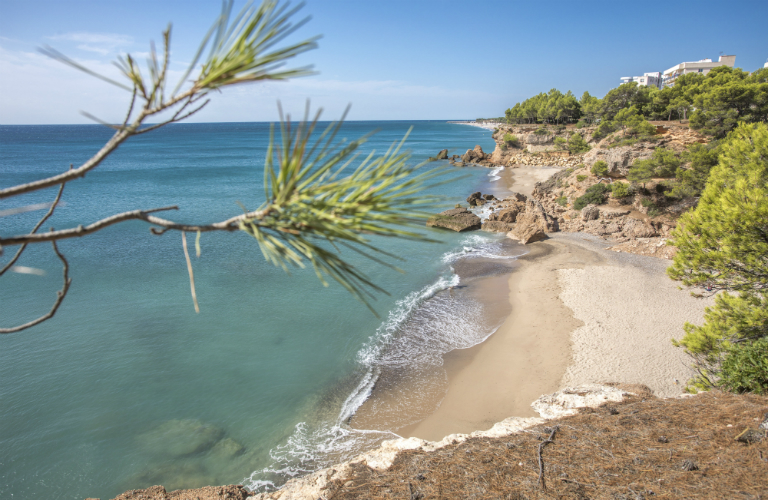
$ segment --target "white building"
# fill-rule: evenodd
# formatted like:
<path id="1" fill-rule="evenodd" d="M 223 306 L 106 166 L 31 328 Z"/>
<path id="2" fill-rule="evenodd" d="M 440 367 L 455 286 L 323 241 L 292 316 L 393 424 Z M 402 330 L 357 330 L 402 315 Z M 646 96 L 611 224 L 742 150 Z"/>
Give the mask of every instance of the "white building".
<path id="1" fill-rule="evenodd" d="M 650 73 L 646 73 L 642 76 L 625 77 L 621 77 L 622 83 L 637 82 L 639 86 L 653 86 L 660 87 L 662 82 L 662 77 L 660 72 L 652 72 Z"/>
<path id="2" fill-rule="evenodd" d="M 699 73 L 706 74 L 713 69 L 720 66 L 727 66 L 733 68 L 735 63 L 736 55 L 725 55 L 719 57 L 718 61 L 714 62 L 710 59 L 703 59 L 698 61 L 681 63 L 663 72 L 662 81 L 663 86 L 672 86 L 677 78 L 681 75 L 691 73 Z"/>

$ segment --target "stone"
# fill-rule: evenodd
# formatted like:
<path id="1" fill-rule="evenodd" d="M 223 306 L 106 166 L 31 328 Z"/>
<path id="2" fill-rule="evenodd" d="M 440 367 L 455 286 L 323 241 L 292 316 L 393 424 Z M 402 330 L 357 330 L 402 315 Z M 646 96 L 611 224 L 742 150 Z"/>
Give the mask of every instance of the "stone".
<path id="1" fill-rule="evenodd" d="M 455 208 L 440 213 L 429 218 L 426 223 L 426 227 L 438 227 L 460 232 L 481 229 L 482 223 L 480 218 L 468 210 L 463 208 Z"/>
<path id="2" fill-rule="evenodd" d="M 507 223 L 515 223 L 520 212 L 520 211 L 517 207 L 513 207 L 500 210 L 495 214 L 495 220 Z"/>
<path id="3" fill-rule="evenodd" d="M 224 436 L 224 431 L 212 425 L 196 420 L 185 419 L 181 420 L 170 420 L 145 433 L 138 436 L 139 443 L 147 450 L 155 454 L 173 457 L 181 457 L 206 451 Z"/>
<path id="4" fill-rule="evenodd" d="M 474 155 L 478 160 L 482 160 L 485 159 L 485 154 L 482 149 L 481 145 L 476 145 L 474 148 L 473 153 L 474 151 Z"/>
<path id="5" fill-rule="evenodd" d="M 523 202 L 523 203 L 527 201 L 527 196 L 521 193 L 513 192 L 503 200 L 508 201 L 512 201 Z"/>
<path id="6" fill-rule="evenodd" d="M 486 194 L 482 196 L 485 200 L 489 201 L 494 200 L 496 199 L 494 195 L 492 194 Z"/>
<path id="7" fill-rule="evenodd" d="M 623 232 L 627 237 L 642 238 L 649 238 L 657 236 L 658 234 L 654 226 L 646 221 L 632 218 L 627 218 L 624 224 Z"/>
<path id="8" fill-rule="evenodd" d="M 435 158 L 437 160 L 443 160 L 448 158 L 448 150 L 446 149 L 442 149 Z"/>
<path id="9" fill-rule="evenodd" d="M 476 200 L 481 198 L 481 192 L 475 192 L 470 195 L 466 200 L 472 207 L 474 205 Z"/>
<path id="10" fill-rule="evenodd" d="M 583 208 L 581 212 L 582 220 L 587 221 L 594 220 L 598 219 L 600 215 L 600 211 L 598 207 L 594 204 L 590 204 Z"/>
<path id="11" fill-rule="evenodd" d="M 520 224 L 516 224 L 515 228 L 507 234 L 524 245 L 543 240 L 547 238 L 546 234 L 542 229 L 535 225 L 527 224 L 526 225 Z"/>
<path id="12" fill-rule="evenodd" d="M 515 225 L 507 222 L 486 220 L 488 221 L 483 222 L 481 229 L 485 231 L 492 232 L 502 232 L 506 233 L 512 230 Z"/>

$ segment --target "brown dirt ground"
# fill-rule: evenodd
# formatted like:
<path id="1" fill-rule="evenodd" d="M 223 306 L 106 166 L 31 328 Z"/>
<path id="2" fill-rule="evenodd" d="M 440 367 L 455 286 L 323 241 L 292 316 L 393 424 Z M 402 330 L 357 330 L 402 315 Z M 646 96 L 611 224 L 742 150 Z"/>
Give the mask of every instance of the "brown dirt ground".
<path id="1" fill-rule="evenodd" d="M 746 428 L 757 429 L 768 409 L 768 397 L 711 392 L 690 398 L 661 400 L 642 390 L 621 403 L 610 403 L 594 409 L 583 409 L 578 415 L 562 418 L 506 438 L 476 438 L 428 453 L 417 450 L 401 452 L 389 469 L 380 473 L 363 464 L 355 465 L 350 476 L 329 483 L 323 498 L 327 500 L 356 499 L 524 499 L 713 499 L 734 498 L 768 499 L 768 438 L 765 431 L 760 431 L 761 441 L 747 444 L 734 440 Z M 553 441 L 543 446 L 542 456 L 544 467 L 543 482 L 539 481 L 538 449 L 556 426 Z"/>

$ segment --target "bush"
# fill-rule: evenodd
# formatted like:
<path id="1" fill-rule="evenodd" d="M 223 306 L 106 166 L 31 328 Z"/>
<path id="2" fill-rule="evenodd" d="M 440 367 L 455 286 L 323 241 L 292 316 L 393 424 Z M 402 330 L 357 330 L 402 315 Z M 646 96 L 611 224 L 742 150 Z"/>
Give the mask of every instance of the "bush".
<path id="1" fill-rule="evenodd" d="M 602 160 L 597 160 L 591 168 L 591 172 L 595 175 L 599 177 L 603 177 L 608 175 L 608 166 L 606 162 Z"/>
<path id="2" fill-rule="evenodd" d="M 613 197 L 617 199 L 626 197 L 631 195 L 632 191 L 629 184 L 622 182 L 613 182 L 611 185 L 611 189 Z"/>
<path id="3" fill-rule="evenodd" d="M 738 393 L 751 392 L 758 394 L 768 394 L 768 337 L 763 337 L 753 342 L 733 344 L 722 363 L 722 370 L 720 382 L 721 387 L 727 390 Z"/>
<path id="4" fill-rule="evenodd" d="M 617 129 L 616 125 L 612 122 L 608 120 L 602 120 L 595 131 L 593 132 L 592 137 L 597 140 L 604 138 Z"/>
<path id="5" fill-rule="evenodd" d="M 533 132 L 536 135 L 549 135 L 549 132 L 546 127 L 541 127 Z"/>
<path id="6" fill-rule="evenodd" d="M 581 182 L 587 179 L 588 177 L 587 175 L 579 174 L 576 178 L 578 182 Z"/>
<path id="7" fill-rule="evenodd" d="M 567 207 L 568 202 L 566 196 L 562 196 L 558 198 L 557 197 L 556 202 L 557 204 L 564 207 Z"/>
<path id="8" fill-rule="evenodd" d="M 575 125 L 575 128 L 580 129 L 586 126 L 586 124 L 583 120 L 579 120 Z"/>
<path id="9" fill-rule="evenodd" d="M 599 205 L 605 203 L 606 193 L 612 189 L 604 184 L 600 183 L 592 186 L 586 190 L 585 194 L 575 200 L 573 205 L 574 209 L 579 210 L 590 204 Z"/>
<path id="10" fill-rule="evenodd" d="M 580 134 L 573 134 L 569 139 L 568 143 L 568 147 L 569 151 L 573 154 L 577 154 L 585 152 L 590 150 L 590 147 L 583 138 Z"/>
<path id="11" fill-rule="evenodd" d="M 567 141 L 561 137 L 555 137 L 554 142 L 555 146 L 559 149 L 565 149 L 566 147 Z"/>
<path id="12" fill-rule="evenodd" d="M 506 133 L 503 138 L 504 144 L 507 146 L 511 146 L 517 148 L 521 147 L 520 146 L 519 139 L 514 135 L 512 135 L 508 133 Z"/>

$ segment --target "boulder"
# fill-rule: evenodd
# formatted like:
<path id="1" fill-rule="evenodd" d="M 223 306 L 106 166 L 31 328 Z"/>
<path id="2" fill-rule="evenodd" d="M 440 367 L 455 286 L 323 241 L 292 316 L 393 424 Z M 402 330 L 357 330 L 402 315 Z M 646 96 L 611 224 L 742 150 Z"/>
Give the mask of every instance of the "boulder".
<path id="1" fill-rule="evenodd" d="M 624 224 L 623 232 L 627 237 L 642 238 L 648 238 L 658 236 L 657 230 L 655 229 L 653 225 L 648 222 L 628 217 Z"/>
<path id="2" fill-rule="evenodd" d="M 529 224 L 516 224 L 515 227 L 508 235 L 525 245 L 534 242 L 546 239 L 546 233 L 537 226 Z"/>
<path id="3" fill-rule="evenodd" d="M 514 201 L 523 202 L 523 203 L 527 201 L 527 196 L 521 193 L 513 192 L 509 196 L 504 199 L 506 201 Z"/>
<path id="4" fill-rule="evenodd" d="M 443 160 L 448 158 L 448 150 L 446 149 L 442 149 L 435 158 L 437 160 Z"/>
<path id="5" fill-rule="evenodd" d="M 495 214 L 494 220 L 496 220 L 507 223 L 516 223 L 520 210 L 516 207 L 512 207 L 510 208 L 502 209 Z"/>
<path id="6" fill-rule="evenodd" d="M 590 204 L 582 209 L 581 214 L 582 220 L 587 221 L 594 220 L 598 219 L 600 215 L 600 211 L 598 207 L 594 204 Z"/>
<path id="7" fill-rule="evenodd" d="M 426 223 L 427 227 L 439 227 L 459 232 L 481 229 L 482 224 L 480 218 L 468 210 L 463 208 L 455 208 L 440 213 L 429 218 Z"/>
<path id="8" fill-rule="evenodd" d="M 475 156 L 478 160 L 482 160 L 485 159 L 486 155 L 483 151 L 481 146 L 480 145 L 476 145 L 473 151 Z"/>
<path id="9" fill-rule="evenodd" d="M 494 200 L 496 199 L 494 195 L 492 194 L 486 194 L 481 196 L 488 201 Z"/>
<path id="10" fill-rule="evenodd" d="M 488 220 L 482 223 L 482 230 L 490 232 L 502 232 L 506 233 L 510 231 L 514 228 L 514 224 L 508 223 L 509 222 L 495 221 Z"/>

